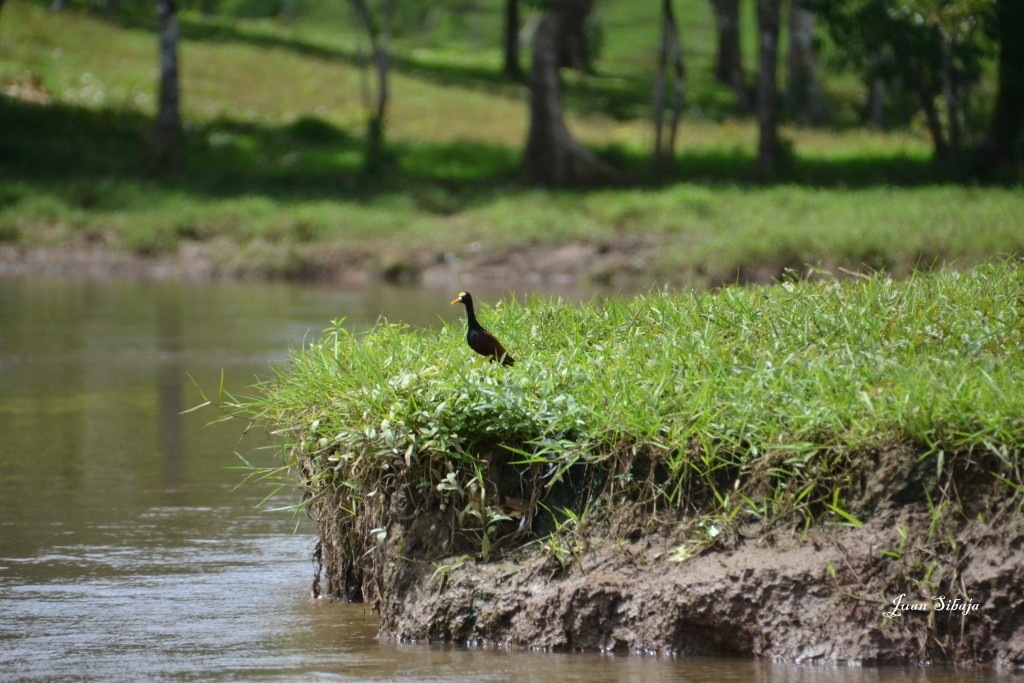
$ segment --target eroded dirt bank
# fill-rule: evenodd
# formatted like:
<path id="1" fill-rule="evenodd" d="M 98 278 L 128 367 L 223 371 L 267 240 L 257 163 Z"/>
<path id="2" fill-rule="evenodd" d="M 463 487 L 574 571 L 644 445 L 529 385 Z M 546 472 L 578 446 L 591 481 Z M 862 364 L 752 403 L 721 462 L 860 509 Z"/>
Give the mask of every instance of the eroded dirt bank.
<path id="1" fill-rule="evenodd" d="M 612 242 L 574 242 L 566 244 L 530 244 L 498 248 L 469 248 L 457 254 L 441 250 L 415 250 L 388 243 L 341 248 L 313 243 L 293 245 L 187 242 L 174 252 L 149 255 L 111 248 L 103 242 L 87 242 L 51 247 L 0 244 L 0 277 L 22 276 L 117 277 L 152 280 L 271 279 L 331 283 L 348 288 L 378 282 L 439 287 L 471 282 L 496 284 L 561 285 L 576 283 L 621 287 L 650 286 L 653 282 L 708 287 L 737 282 L 767 284 L 784 275 L 788 269 L 803 270 L 802 263 L 764 263 L 738 268 L 734 267 L 681 269 L 652 276 L 650 270 L 664 246 L 652 241 L 625 238 Z M 834 274 L 843 278 L 845 269 L 838 267 Z M 861 265 L 847 264 L 856 271 Z"/>
<path id="2" fill-rule="evenodd" d="M 390 638 L 475 642 L 560 650 L 605 650 L 768 657 L 797 661 L 843 661 L 869 664 L 939 662 L 1017 668 L 1024 664 L 1024 526 L 1016 515 L 990 525 L 967 524 L 955 536 L 961 550 L 957 557 L 943 558 L 930 554 L 927 544 L 898 558 L 883 553 L 900 548 L 899 528 L 906 529 L 909 538 L 927 539 L 931 517 L 926 509 L 916 507 L 883 511 L 861 528 L 818 530 L 803 542 L 789 536 L 772 541 L 757 537 L 740 540 L 729 550 L 710 551 L 682 563 L 668 561 L 676 543 L 660 534 L 615 541 L 595 534 L 579 561 L 564 572 L 536 545 L 499 562 L 468 563 L 447 573 L 435 569 L 445 561 L 418 562 L 407 552 L 404 561 L 392 563 L 383 582 L 391 587 L 381 597 L 381 633 Z M 421 530 L 443 536 L 443 522 Z M 958 609 L 919 611 L 918 606 L 954 606 Z M 902 593 L 908 611 L 893 605 Z M 927 587 L 929 568 L 936 585 Z"/>
<path id="3" fill-rule="evenodd" d="M 452 510 L 417 508 L 414 494 L 397 490 L 387 493 L 388 523 L 353 534 L 337 504 L 322 496 L 312 510 L 320 531 L 329 594 L 367 600 L 379 612 L 382 637 L 559 650 L 607 650 L 666 654 L 770 657 L 795 662 L 934 663 L 1019 669 L 1024 666 L 1024 520 L 1019 493 L 993 475 L 999 470 L 993 458 L 952 457 L 941 476 L 912 451 L 896 448 L 860 460 L 862 468 L 850 470 L 860 492 L 851 502 L 849 522 L 834 515 L 804 531 L 782 523 L 765 527 L 764 519 L 745 509 L 728 520 L 711 520 L 693 508 L 684 516 L 616 503 L 551 537 L 548 529 L 520 539 L 521 546 L 492 549 L 487 560 L 457 533 Z M 499 496 L 503 485 L 493 463 L 490 477 Z M 687 557 L 679 562 L 679 548 L 688 548 Z M 377 533 L 386 526 L 386 541 Z"/>
<path id="4" fill-rule="evenodd" d="M 358 286 L 376 282 L 440 286 L 469 281 L 495 283 L 564 284 L 581 281 L 597 284 L 627 283 L 645 276 L 645 268 L 653 258 L 657 246 L 633 240 L 621 240 L 617 244 L 575 243 L 560 245 L 524 245 L 496 249 L 471 248 L 458 255 L 441 250 L 415 250 L 388 243 L 341 248 L 317 244 L 281 245 L 190 242 L 173 252 L 148 255 L 110 248 L 106 244 L 86 242 L 55 247 L 0 245 L 0 276 L 126 277 L 151 280 L 184 279 L 188 280 L 241 279 L 278 279 L 335 283 L 342 286 Z M 775 276 L 779 268 L 760 269 L 753 275 Z M 737 272 L 720 273 L 725 282 L 736 278 Z M 703 271 L 687 277 L 704 277 Z"/>

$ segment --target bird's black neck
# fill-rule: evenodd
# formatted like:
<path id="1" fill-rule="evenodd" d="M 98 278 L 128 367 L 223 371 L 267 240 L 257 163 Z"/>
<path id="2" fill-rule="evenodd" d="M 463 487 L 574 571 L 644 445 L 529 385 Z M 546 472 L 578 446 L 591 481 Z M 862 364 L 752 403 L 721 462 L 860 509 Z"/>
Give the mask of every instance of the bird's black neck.
<path id="1" fill-rule="evenodd" d="M 471 298 L 470 300 L 464 301 L 467 313 L 468 325 L 470 329 L 482 329 L 476 318 Z"/>

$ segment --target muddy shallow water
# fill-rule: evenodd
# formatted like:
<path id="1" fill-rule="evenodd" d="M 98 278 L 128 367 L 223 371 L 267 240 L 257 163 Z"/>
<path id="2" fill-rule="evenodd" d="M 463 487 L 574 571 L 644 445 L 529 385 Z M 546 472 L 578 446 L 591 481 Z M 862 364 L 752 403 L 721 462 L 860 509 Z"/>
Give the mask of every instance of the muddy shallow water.
<path id="1" fill-rule="evenodd" d="M 201 401 L 186 372 L 208 391 L 216 391 L 222 368 L 227 390 L 240 391 L 291 347 L 342 315 L 358 330 L 382 313 L 422 326 L 456 315 L 448 291 L 371 289 L 354 292 L 284 285 L 78 280 L 0 279 L 0 673 L 4 680 L 478 680 L 650 681 L 711 680 L 886 681 L 985 680 L 1002 675 L 929 669 L 794 666 L 747 660 L 551 654 L 377 641 L 377 619 L 362 606 L 310 601 L 312 526 L 303 518 L 255 509 L 267 487 L 238 487 L 237 451 L 268 465 L 274 460 L 259 434 L 240 439 L 241 424 L 206 425 L 216 414 L 181 412 Z"/>

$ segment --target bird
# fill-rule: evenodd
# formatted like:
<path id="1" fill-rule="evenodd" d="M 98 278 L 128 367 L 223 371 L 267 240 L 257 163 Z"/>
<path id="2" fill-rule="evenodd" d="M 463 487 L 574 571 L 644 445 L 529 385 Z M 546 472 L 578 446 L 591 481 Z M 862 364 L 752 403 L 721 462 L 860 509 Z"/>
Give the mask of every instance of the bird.
<path id="1" fill-rule="evenodd" d="M 472 297 L 470 293 L 464 291 L 451 301 L 452 306 L 461 302 L 466 307 L 468 322 L 468 328 L 466 337 L 468 345 L 475 351 L 480 354 L 501 362 L 504 366 L 512 366 L 515 361 L 496 337 L 481 326 L 475 316 Z"/>

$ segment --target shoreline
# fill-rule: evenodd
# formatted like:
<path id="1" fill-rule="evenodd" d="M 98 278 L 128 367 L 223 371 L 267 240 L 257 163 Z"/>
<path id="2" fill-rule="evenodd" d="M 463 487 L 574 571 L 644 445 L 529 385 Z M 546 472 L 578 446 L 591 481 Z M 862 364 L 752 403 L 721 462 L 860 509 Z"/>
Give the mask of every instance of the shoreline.
<path id="1" fill-rule="evenodd" d="M 37 277 L 126 278 L 144 280 L 182 280 L 186 281 L 249 280 L 328 284 L 354 288 L 377 283 L 447 287 L 462 284 L 557 286 L 587 285 L 594 287 L 636 289 L 652 286 L 683 286 L 707 290 L 729 284 L 770 284 L 798 273 L 807 265 L 768 262 L 732 270 L 699 266 L 660 276 L 648 274 L 661 246 L 654 240 L 623 239 L 614 243 L 574 241 L 560 244 L 527 244 L 489 249 L 474 245 L 461 254 L 440 250 L 399 250 L 389 243 L 361 245 L 346 249 L 313 243 L 287 246 L 256 242 L 248 244 L 187 242 L 174 252 L 149 255 L 114 249 L 99 241 L 49 247 L 0 243 L 0 277 Z M 825 276 L 840 279 L 862 276 L 863 266 L 834 264 Z M 249 260 L 250 253 L 258 252 L 261 259 Z"/>
<path id="2" fill-rule="evenodd" d="M 277 245 L 268 246 L 287 254 L 292 264 L 246 263 L 246 251 L 263 248 L 258 245 L 188 243 L 171 253 L 143 255 L 92 243 L 46 247 L 19 245 L 0 245 L 0 277 L 64 276 L 93 278 L 124 277 L 148 280 L 271 280 L 326 283 L 355 287 L 382 282 L 399 285 L 439 286 L 459 282 L 515 283 L 565 285 L 585 281 L 595 285 L 626 284 L 640 279 L 647 255 L 636 244 L 620 244 L 614 249 L 607 245 L 578 242 L 553 245 L 529 245 L 489 250 L 473 248 L 460 255 L 442 251 L 400 251 L 383 242 L 376 250 L 366 245 L 347 250 L 312 244 L 296 248 Z"/>

